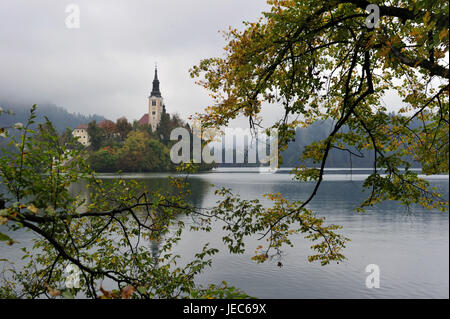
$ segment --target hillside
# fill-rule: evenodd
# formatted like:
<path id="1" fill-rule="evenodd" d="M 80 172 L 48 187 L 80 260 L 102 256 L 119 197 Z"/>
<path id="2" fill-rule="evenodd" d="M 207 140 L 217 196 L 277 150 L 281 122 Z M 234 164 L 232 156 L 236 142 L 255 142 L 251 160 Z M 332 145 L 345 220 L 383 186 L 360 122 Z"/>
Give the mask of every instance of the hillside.
<path id="1" fill-rule="evenodd" d="M 38 104 L 36 112 L 37 116 L 36 122 L 41 123 L 45 121 L 43 116 L 47 116 L 59 132 L 63 132 L 66 127 L 74 128 L 81 124 L 86 124 L 94 120 L 98 122 L 104 120 L 104 117 L 96 114 L 88 116 L 77 113 L 71 113 L 62 107 L 51 104 Z M 0 101 L 0 106 L 5 110 L 10 110 L 14 112 L 14 115 L 2 114 L 0 117 L 0 127 L 8 127 L 13 125 L 18 122 L 25 123 L 29 115 L 29 112 L 31 105 L 26 105 L 17 103 L 13 103 L 5 101 Z"/>

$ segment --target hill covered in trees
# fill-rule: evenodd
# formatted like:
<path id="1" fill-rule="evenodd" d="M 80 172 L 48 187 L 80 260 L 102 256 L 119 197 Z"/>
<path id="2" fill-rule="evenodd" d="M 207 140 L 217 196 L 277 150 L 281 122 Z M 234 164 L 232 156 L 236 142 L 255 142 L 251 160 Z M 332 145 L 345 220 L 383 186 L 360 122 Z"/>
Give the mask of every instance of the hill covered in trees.
<path id="1" fill-rule="evenodd" d="M 35 113 L 36 115 L 35 124 L 30 127 L 33 129 L 37 129 L 38 125 L 45 123 L 45 117 L 47 117 L 52 123 L 57 132 L 62 135 L 68 134 L 64 131 L 68 128 L 72 129 L 81 124 L 93 121 L 100 121 L 104 120 L 104 117 L 96 114 L 92 115 L 83 115 L 79 113 L 71 113 L 64 108 L 53 104 L 38 104 Z M 31 105 L 20 103 L 0 100 L 0 106 L 3 111 L 10 111 L 8 112 L 2 112 L 0 118 L 0 127 L 5 128 L 11 128 L 17 123 L 25 124 L 30 114 Z M 0 149 L 7 149 L 11 151 L 12 149 L 7 139 L 0 139 Z M 10 136 L 18 136 L 19 132 L 13 129 L 8 129 Z"/>
<path id="2" fill-rule="evenodd" d="M 170 161 L 170 149 L 176 141 L 170 141 L 170 132 L 177 127 L 185 127 L 192 133 L 190 127 L 177 115 L 171 115 L 163 112 L 160 124 L 154 133 L 149 125 L 140 125 L 137 120 L 131 123 L 125 118 L 120 118 L 115 122 L 108 120 L 99 115 L 86 115 L 71 113 L 65 109 L 51 104 L 37 105 L 35 124 L 30 128 L 40 130 L 46 130 L 45 117 L 49 118 L 64 144 L 71 140 L 71 130 L 82 124 L 88 124 L 88 129 L 91 145 L 86 148 L 88 161 L 93 169 L 98 172 L 151 172 L 174 171 L 176 165 Z M 25 124 L 30 114 L 30 106 L 16 103 L 0 102 L 1 109 L 11 111 L 11 113 L 3 112 L 0 117 L 0 127 L 8 128 L 9 136 L 18 136 L 19 132 L 12 128 L 16 123 Z M 8 139 L 0 139 L 1 148 L 12 150 L 13 146 L 8 145 Z M 199 170 L 209 169 L 214 166 L 201 164 Z M 79 142 L 71 143 L 71 147 L 84 148 Z"/>
<path id="3" fill-rule="evenodd" d="M 315 163 L 310 159 L 301 159 L 301 156 L 306 147 L 316 142 L 326 139 L 332 130 L 334 125 L 333 121 L 329 119 L 324 121 L 318 121 L 305 128 L 298 127 L 296 130 L 295 140 L 287 145 L 288 147 L 282 154 L 283 161 L 281 167 L 295 167 L 301 164 L 312 167 L 319 167 L 320 163 Z M 342 148 L 334 148 L 330 149 L 326 165 L 329 168 L 372 168 L 374 164 L 374 151 L 359 151 L 353 147 L 344 145 Z M 420 168 L 420 164 L 412 159 L 412 156 L 408 156 L 404 159 L 410 163 L 411 167 Z M 413 129 L 420 127 L 423 124 L 418 120 L 412 120 L 409 126 Z M 348 127 L 344 126 L 342 129 L 343 132 L 349 132 Z M 396 114 L 393 113 L 388 116 L 392 117 Z"/>
<path id="4" fill-rule="evenodd" d="M 92 121 L 101 121 L 105 119 L 103 116 L 95 114 L 91 115 L 83 115 L 79 113 L 71 113 L 64 108 L 53 104 L 38 104 L 36 111 L 36 123 L 44 123 L 45 121 L 44 116 L 47 116 L 58 132 L 63 132 L 68 127 L 72 129 L 81 124 L 88 123 Z M 19 122 L 25 123 L 30 113 L 30 109 L 31 105 L 4 101 L 0 101 L 0 106 L 5 110 L 9 110 L 13 112 L 13 115 L 3 114 L 0 118 L 0 127 L 9 127 Z"/>
<path id="5" fill-rule="evenodd" d="M 151 172 L 174 171 L 177 166 L 170 160 L 170 149 L 177 141 L 170 141 L 170 134 L 173 129 L 179 127 L 185 127 L 190 133 L 191 142 L 190 144 L 192 149 L 192 131 L 189 125 L 184 122 L 177 114 L 173 115 L 163 112 L 160 123 L 154 132 L 149 124 L 141 125 L 135 120 L 132 125 L 124 118 L 118 119 L 115 123 L 111 121 L 102 121 L 100 124 L 95 121 L 89 123 L 87 131 L 90 137 L 91 144 L 88 148 L 89 155 L 88 161 L 93 169 L 98 172 L 115 172 L 119 171 L 128 172 Z M 198 166 L 198 170 L 206 170 L 210 169 L 215 165 L 202 164 Z"/>
<path id="6" fill-rule="evenodd" d="M 281 167 L 295 167 L 301 164 L 308 166 L 320 166 L 316 163 L 314 163 L 310 159 L 306 160 L 301 159 L 301 155 L 305 149 L 305 147 L 319 141 L 326 139 L 333 127 L 333 124 L 331 120 L 315 122 L 307 128 L 297 128 L 296 131 L 295 140 L 289 144 L 287 149 L 282 154 L 283 161 Z M 369 168 L 373 167 L 374 157 L 373 152 L 360 153 L 350 147 L 346 148 L 340 149 L 331 149 L 329 155 L 326 165 L 328 167 L 342 168 L 359 167 Z"/>
<path id="7" fill-rule="evenodd" d="M 282 160 L 279 167 L 296 167 L 300 165 L 304 165 L 308 167 L 319 167 L 320 163 L 315 163 L 310 159 L 306 159 L 302 158 L 302 154 L 307 146 L 320 141 L 326 139 L 333 127 L 332 120 L 316 121 L 306 128 L 298 127 L 296 129 L 295 138 L 281 154 Z M 329 168 L 369 168 L 373 167 L 374 159 L 374 153 L 371 151 L 360 152 L 353 147 L 345 146 L 341 148 L 334 148 L 330 150 L 326 165 Z M 247 158 L 247 147 L 236 148 L 234 144 L 233 155 L 234 161 L 237 157 L 236 154 L 243 151 L 244 163 L 222 163 L 217 166 L 222 167 L 248 167 L 263 166 L 268 165 L 259 162 L 255 163 L 248 163 Z M 412 121 L 411 126 L 412 128 L 420 126 L 419 121 Z M 420 167 L 420 165 L 409 158 L 412 167 Z M 224 144 L 222 141 L 222 158 L 225 158 L 225 151 Z M 348 131 L 348 128 L 343 127 L 342 131 Z M 231 152 L 231 148 L 226 150 Z"/>
<path id="8" fill-rule="evenodd" d="M 101 115 L 84 115 L 77 113 L 71 113 L 62 107 L 51 104 L 38 105 L 36 123 L 45 123 L 44 115 L 48 117 L 58 132 L 64 136 L 66 128 L 74 128 L 81 124 L 89 123 L 88 131 L 92 144 L 88 149 L 88 161 L 97 172 L 115 172 L 119 170 L 126 172 L 137 172 L 170 171 L 176 169 L 169 159 L 170 149 L 175 142 L 170 141 L 170 131 L 177 127 L 191 128 L 177 115 L 163 114 L 160 125 L 154 133 L 149 125 L 139 125 L 137 121 L 130 123 L 125 118 L 121 118 L 114 122 L 107 120 Z M 295 167 L 301 164 L 308 166 L 318 166 L 310 160 L 302 160 L 301 155 L 306 146 L 326 138 L 333 126 L 332 120 L 318 121 L 306 128 L 297 128 L 295 139 L 282 154 L 282 160 L 281 167 Z M 326 166 L 340 168 L 372 167 L 374 158 L 373 152 L 359 153 L 349 148 L 331 150 Z M 21 104 L 4 102 L 0 102 L 0 106 L 5 110 L 11 110 L 13 114 L 3 113 L 0 117 L 0 127 L 12 127 L 16 122 L 25 123 L 29 113 L 29 106 Z M 222 167 L 251 166 L 260 166 L 260 163 L 237 163 L 229 164 L 223 163 L 217 165 Z M 2 147 L 8 147 L 5 140 L 0 140 Z M 211 169 L 210 165 L 202 165 L 200 169 Z M 412 167 L 420 167 L 417 163 L 412 162 Z M 412 123 L 414 127 L 420 123 Z M 10 133 L 14 135 L 14 129 Z"/>

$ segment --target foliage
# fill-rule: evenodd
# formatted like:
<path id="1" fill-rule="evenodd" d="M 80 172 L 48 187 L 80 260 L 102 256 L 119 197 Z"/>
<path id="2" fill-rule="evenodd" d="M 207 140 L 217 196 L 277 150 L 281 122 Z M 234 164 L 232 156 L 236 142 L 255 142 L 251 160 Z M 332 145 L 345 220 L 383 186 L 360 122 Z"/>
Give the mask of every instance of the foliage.
<path id="1" fill-rule="evenodd" d="M 185 127 L 189 130 L 189 126 L 176 115 L 170 116 L 170 114 L 163 112 L 161 121 L 154 133 L 150 125 L 137 125 L 133 128 L 124 118 L 118 120 L 116 124 L 110 121 L 105 121 L 100 125 L 94 122 L 90 123 L 88 131 L 92 134 L 91 138 L 92 146 L 89 150 L 89 154 L 88 161 L 96 172 L 115 172 L 119 171 L 126 172 L 150 172 L 175 171 L 175 166 L 171 163 L 169 150 L 176 141 L 170 141 L 170 133 L 174 128 L 181 127 Z M 198 166 L 198 170 L 210 170 L 214 165 L 202 163 Z M 193 144 L 191 131 L 191 149 Z"/>
<path id="2" fill-rule="evenodd" d="M 255 299 L 239 289 L 234 288 L 236 287 L 230 287 L 224 280 L 221 285 L 212 284 L 206 288 L 200 289 L 192 293 L 192 298 L 197 299 Z"/>
<path id="3" fill-rule="evenodd" d="M 320 185 L 332 149 L 355 155 L 373 153 L 373 171 L 363 184 L 371 193 L 358 210 L 389 199 L 408 205 L 412 203 L 447 211 L 448 203 L 426 181 L 411 170 L 411 160 L 419 162 L 424 174 L 448 174 L 449 150 L 449 107 L 448 30 L 449 7 L 447 1 L 375 1 L 380 11 L 380 20 L 374 29 L 366 25 L 369 14 L 366 9 L 369 2 L 356 0 L 334 1 L 296 0 L 284 1 L 270 0 L 271 10 L 256 22 L 246 23 L 243 31 L 231 28 L 226 34 L 228 42 L 223 57 L 205 59 L 191 69 L 191 76 L 199 78 L 198 83 L 208 89 L 215 100 L 213 105 L 197 116 L 206 127 L 221 127 L 240 115 L 248 117 L 252 128 L 259 125 L 258 117 L 262 107 L 277 104 L 282 106 L 284 115 L 271 126 L 278 130 L 280 152 L 295 138 L 296 127 L 307 127 L 319 121 L 330 120 L 333 124 L 326 137 L 307 146 L 298 156 L 303 162 L 292 172 L 299 181 L 314 180 L 316 185 L 311 195 L 298 209 L 304 208 L 314 197 Z M 388 105 L 400 109 L 398 114 L 389 115 L 383 98 L 388 91 L 394 91 L 402 99 L 403 105 Z M 318 169 L 308 169 L 305 164 L 309 161 L 317 163 Z"/>
<path id="4" fill-rule="evenodd" d="M 101 149 L 95 152 L 92 152 L 89 156 L 88 161 L 91 166 L 95 171 L 100 172 L 107 172 L 112 173 L 117 172 L 117 165 L 118 155 L 116 150 L 109 147 L 105 147 L 104 149 Z"/>
<path id="5" fill-rule="evenodd" d="M 129 172 L 151 172 L 168 171 L 173 169 L 169 155 L 169 150 L 160 142 L 150 137 L 146 131 L 131 131 L 121 146 L 105 146 L 97 151 L 93 151 L 89 153 L 88 161 L 92 168 L 97 172 L 108 172 L 113 173 L 118 171 Z M 104 140 L 102 144 L 107 144 Z"/>
<path id="6" fill-rule="evenodd" d="M 128 122 L 126 118 L 119 118 L 116 122 L 116 126 L 117 132 L 122 140 L 123 140 L 127 137 L 128 133 L 132 130 L 132 125 Z"/>
<path id="7" fill-rule="evenodd" d="M 98 150 L 101 146 L 107 135 L 105 129 L 102 128 L 97 125 L 96 121 L 93 121 L 88 124 L 88 128 L 87 130 L 89 138 L 91 145 L 94 150 Z"/>
<path id="8" fill-rule="evenodd" d="M 136 132 L 130 132 L 118 154 L 118 162 L 117 166 L 119 170 L 126 171 L 137 171 L 141 172 L 160 171 L 167 171 L 170 167 L 170 163 L 169 151 L 163 144 L 156 140 L 150 138 L 150 137 L 146 131 L 138 131 Z"/>
<path id="9" fill-rule="evenodd" d="M 28 228 L 43 238 L 36 238 L 33 250 L 24 249 L 24 259 L 29 261 L 22 271 L 11 270 L 11 280 L 1 286 L 1 296 L 36 297 L 73 297 L 80 293 L 88 297 L 100 297 L 105 290 L 97 285 L 97 281 L 109 280 L 117 284 L 117 289 L 129 297 L 163 298 L 187 296 L 195 289 L 194 276 L 212 262 L 206 258 L 215 253 L 216 249 L 205 246 L 186 267 L 175 267 L 178 257 L 169 253 L 180 237 L 184 224 L 176 219 L 177 215 L 188 208 L 182 199 L 185 194 L 183 181 L 178 183 L 178 191 L 168 196 L 158 192 L 150 194 L 142 191 L 141 185 L 134 181 L 119 180 L 106 188 L 84 162 L 81 151 L 68 149 L 59 142 L 50 122 L 45 123 L 48 129 L 38 134 L 29 128 L 34 122 L 35 117 L 33 108 L 29 121 L 22 129 L 21 141 L 17 145 L 19 152 L 0 158 L 0 167 L 2 181 L 9 190 L 6 199 L 10 205 L 2 211 L 2 222 L 12 231 L 22 228 Z M 69 264 L 76 264 L 82 272 L 82 288 L 68 288 L 64 286 L 64 269 Z M 69 192 L 69 185 L 84 179 L 91 191 L 89 204 L 82 198 Z M 159 254 L 155 257 L 147 246 L 139 242 L 160 242 Z M 39 173 L 33 168 L 39 162 L 44 169 Z M 13 240 L 7 235 L 2 233 L 1 239 Z M 169 235 L 169 227 L 175 227 L 175 232 Z"/>
<path id="10" fill-rule="evenodd" d="M 175 113 L 172 117 L 169 113 L 163 112 L 161 116 L 161 120 L 156 130 L 156 135 L 161 141 L 164 145 L 170 145 L 171 143 L 170 138 L 170 134 L 173 129 L 180 127 L 184 127 L 188 128 L 187 124 L 176 114 Z"/>
<path id="11" fill-rule="evenodd" d="M 39 123 L 44 122 L 46 117 L 53 122 L 56 130 L 64 136 L 67 133 L 65 128 L 69 127 L 74 128 L 81 124 L 95 120 L 100 121 L 104 119 L 102 116 L 96 115 L 85 116 L 80 114 L 71 113 L 64 109 L 64 108 L 49 104 L 40 104 L 39 107 L 36 111 L 36 122 Z M 12 127 L 16 123 L 23 123 L 27 121 L 29 114 L 29 105 L 25 105 L 16 102 L 0 101 L 0 109 L 5 109 L 4 111 L 0 111 L 1 116 L 0 117 L 0 128 L 5 128 Z M 7 149 L 11 151 L 15 149 L 8 146 L 5 139 L 0 139 L 0 150 Z M 9 134 L 18 136 L 20 132 L 14 130 L 10 130 Z M 79 143 L 74 143 L 73 147 L 80 147 Z M 37 130 L 37 126 L 36 124 L 31 127 Z"/>
<path id="12" fill-rule="evenodd" d="M 106 139 L 113 139 L 118 133 L 117 128 L 115 123 L 109 120 L 105 120 L 98 124 L 103 129 L 105 136 Z"/>
<path id="13" fill-rule="evenodd" d="M 280 198 L 274 199 L 275 207 L 267 209 L 256 203 L 255 208 L 249 208 L 250 202 L 235 198 L 226 190 L 217 193 L 225 198 L 217 202 L 216 209 L 207 209 L 193 206 L 184 199 L 190 194 L 187 177 L 171 178 L 171 189 L 167 191 L 155 190 L 151 192 L 138 182 L 120 178 L 105 182 L 97 177 L 85 160 L 85 151 L 67 148 L 59 139 L 50 121 L 45 122 L 46 129 L 37 132 L 29 128 L 35 121 L 34 107 L 26 124 L 17 128 L 21 131 L 20 141 L 10 140 L 17 150 L 0 158 L 1 181 L 8 190 L 4 195 L 6 207 L 0 211 L 2 230 L 0 240 L 14 246 L 14 232 L 20 229 L 27 229 L 35 233 L 33 248 L 23 248 L 23 259 L 26 263 L 22 269 L 10 268 L 4 273 L 0 290 L 0 297 L 39 298 L 71 298 L 80 297 L 103 298 L 248 298 L 247 294 L 225 284 L 203 287 L 195 284 L 195 277 L 212 263 L 211 257 L 219 251 L 207 244 L 199 249 L 190 262 L 179 265 L 180 256 L 173 253 L 173 249 L 181 238 L 185 225 L 180 216 L 189 216 L 196 222 L 190 227 L 190 231 L 210 231 L 215 220 L 222 220 L 228 225 L 223 240 L 228 246 L 231 253 L 242 253 L 244 245 L 244 239 L 254 231 L 264 230 L 286 202 Z M 307 237 L 314 241 L 322 237 L 322 242 L 313 247 L 319 254 L 311 258 L 325 262 L 339 256 L 339 241 L 346 241 L 332 231 L 337 226 L 323 226 L 322 220 L 304 211 L 305 221 L 304 228 L 312 233 Z M 81 274 L 79 287 L 73 284 L 67 284 L 66 266 L 77 267 Z M 85 196 L 70 191 L 71 184 L 85 184 L 89 194 Z M 289 241 L 290 231 L 284 228 L 281 236 L 277 237 L 276 248 Z M 144 132 L 129 133 L 130 143 L 144 143 Z M 197 164 L 185 163 L 178 168 L 180 172 L 194 173 Z M 40 170 L 34 169 L 38 163 Z M 157 250 L 151 249 L 156 244 Z"/>

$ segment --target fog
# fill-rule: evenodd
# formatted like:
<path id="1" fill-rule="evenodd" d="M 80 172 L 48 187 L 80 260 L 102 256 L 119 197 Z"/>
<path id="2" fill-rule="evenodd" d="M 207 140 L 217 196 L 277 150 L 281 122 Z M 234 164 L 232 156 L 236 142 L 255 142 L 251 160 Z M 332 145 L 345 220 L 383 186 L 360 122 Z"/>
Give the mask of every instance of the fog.
<path id="1" fill-rule="evenodd" d="M 73 1 L 80 8 L 80 29 L 67 29 L 66 20 L 70 13 L 66 13 L 66 7 L 71 2 L 42 0 L 38 1 L 12 0 L 1 0 L 0 5 L 0 100 L 5 100 L 31 104 L 52 103 L 74 112 L 85 114 L 97 113 L 113 120 L 125 115 L 129 120 L 138 119 L 147 111 L 147 97 L 150 93 L 155 63 L 157 63 L 161 89 L 169 113 L 178 113 L 185 119 L 195 112 L 199 112 L 211 102 L 206 91 L 195 84 L 187 71 L 203 58 L 221 55 L 225 42 L 219 31 L 226 30 L 229 26 L 242 27 L 242 21 L 255 21 L 267 7 L 265 0 L 199 0 L 185 1 L 177 0 L 141 1 L 137 0 L 119 1 L 115 0 Z"/>

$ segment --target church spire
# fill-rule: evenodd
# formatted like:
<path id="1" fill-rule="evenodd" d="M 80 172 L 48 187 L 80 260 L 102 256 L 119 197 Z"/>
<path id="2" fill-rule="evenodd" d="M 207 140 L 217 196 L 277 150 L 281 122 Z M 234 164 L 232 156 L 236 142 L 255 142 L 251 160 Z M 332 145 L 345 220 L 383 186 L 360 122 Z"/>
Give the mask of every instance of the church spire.
<path id="1" fill-rule="evenodd" d="M 161 95 L 159 87 L 159 83 L 157 71 L 157 67 L 155 65 L 155 73 L 153 83 L 153 87 L 151 92 L 151 96 L 160 97 L 161 97 Z"/>

